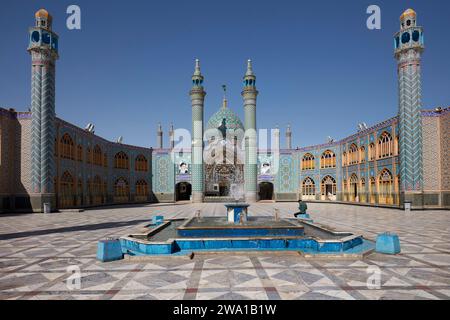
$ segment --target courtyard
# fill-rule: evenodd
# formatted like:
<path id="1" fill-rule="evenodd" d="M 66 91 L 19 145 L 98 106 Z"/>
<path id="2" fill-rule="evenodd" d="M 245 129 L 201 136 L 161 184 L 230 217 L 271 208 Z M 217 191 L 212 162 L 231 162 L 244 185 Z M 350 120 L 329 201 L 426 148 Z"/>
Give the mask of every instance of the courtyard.
<path id="1" fill-rule="evenodd" d="M 397 233 L 400 238 L 402 251 L 400 255 L 391 256 L 372 253 L 360 260 L 338 259 L 308 259 L 297 253 L 258 253 L 198 254 L 193 257 L 156 257 L 101 263 L 96 260 L 97 241 L 110 237 L 120 237 L 131 233 L 139 226 L 149 222 L 153 215 L 162 215 L 168 218 L 191 217 L 197 209 L 204 215 L 218 216 L 226 214 L 222 203 L 195 204 L 181 203 L 177 204 L 151 204 L 143 206 L 110 207 L 91 209 L 84 212 L 65 212 L 48 214 L 20 215 L 0 215 L 0 299 L 183 299 L 187 300 L 204 299 L 269 299 L 273 300 L 286 299 L 450 299 L 450 211 L 415 211 L 407 214 L 401 210 L 325 203 L 309 203 L 309 212 L 315 222 L 343 231 L 349 231 L 360 234 L 371 240 L 375 240 L 377 234 L 388 231 Z M 275 208 L 279 209 L 282 217 L 290 217 L 297 207 L 297 203 L 256 203 L 249 208 L 250 215 L 272 216 Z M 81 272 L 81 287 L 72 291 L 67 285 L 67 280 L 71 275 L 66 269 L 70 266 L 77 266 Z M 367 280 L 375 266 L 381 271 L 381 288 L 371 290 L 367 285 Z"/>

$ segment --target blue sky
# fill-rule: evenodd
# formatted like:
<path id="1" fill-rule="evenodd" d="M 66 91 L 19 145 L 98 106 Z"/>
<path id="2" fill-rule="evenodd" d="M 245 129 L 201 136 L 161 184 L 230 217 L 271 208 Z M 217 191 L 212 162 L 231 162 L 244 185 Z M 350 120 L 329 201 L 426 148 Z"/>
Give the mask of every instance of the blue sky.
<path id="1" fill-rule="evenodd" d="M 418 24 L 424 26 L 426 50 L 423 59 L 423 107 L 446 106 L 450 104 L 450 41 L 447 33 L 450 29 L 450 0 L 419 1 L 348 0 L 344 1 L 273 1 L 239 0 L 153 1 L 136 0 L 120 1 L 50 0 L 44 1 L 2 0 L 3 17 L 0 21 L 3 39 L 0 51 L 0 106 L 26 110 L 30 104 L 30 57 L 26 51 L 28 27 L 34 25 L 34 12 L 44 6 L 54 17 L 54 29 L 60 36 L 60 59 L 57 64 L 57 116 L 82 127 L 92 121 L 96 126 L 96 133 L 111 140 L 124 135 L 124 143 L 148 146 L 156 145 L 156 128 L 159 121 L 163 122 L 167 146 L 167 129 L 171 121 L 179 128 L 191 128 L 190 86 L 195 57 L 201 59 L 206 91 L 205 121 L 221 106 L 222 84 L 228 85 L 229 106 L 243 119 L 243 105 L 240 93 L 247 59 L 252 58 L 260 92 L 257 109 L 258 128 L 271 128 L 278 124 L 283 129 L 289 122 L 293 127 L 293 146 L 303 146 L 323 143 L 328 135 L 340 139 L 355 132 L 357 123 L 363 121 L 371 125 L 395 115 L 397 111 L 397 90 L 396 63 L 393 57 L 393 34 L 399 30 L 399 15 L 410 6 L 418 12 Z M 82 31 L 71 31 L 66 28 L 66 7 L 71 4 L 80 5 L 82 13 Z M 372 4 L 380 5 L 382 13 L 382 30 L 369 31 L 366 27 L 366 8 Z"/>

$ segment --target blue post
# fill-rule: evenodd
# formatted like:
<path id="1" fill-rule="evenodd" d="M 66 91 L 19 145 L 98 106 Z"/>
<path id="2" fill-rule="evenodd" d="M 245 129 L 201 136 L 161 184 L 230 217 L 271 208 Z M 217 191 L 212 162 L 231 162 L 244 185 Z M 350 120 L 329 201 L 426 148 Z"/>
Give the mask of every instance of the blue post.
<path id="1" fill-rule="evenodd" d="M 163 223 L 164 221 L 164 217 L 162 216 L 153 216 L 152 220 L 152 224 L 157 226 Z"/>
<path id="2" fill-rule="evenodd" d="M 115 239 L 117 240 L 102 240 L 98 242 L 97 257 L 97 259 L 103 262 L 107 262 L 112 261 L 119 260 L 123 259 L 123 255 L 120 242 L 119 239 Z"/>
<path id="3" fill-rule="evenodd" d="M 397 234 L 392 234 L 387 232 L 377 236 L 376 245 L 376 249 L 375 247 L 376 252 L 380 253 L 389 254 L 397 254 L 401 252 L 400 243 L 399 238 Z"/>

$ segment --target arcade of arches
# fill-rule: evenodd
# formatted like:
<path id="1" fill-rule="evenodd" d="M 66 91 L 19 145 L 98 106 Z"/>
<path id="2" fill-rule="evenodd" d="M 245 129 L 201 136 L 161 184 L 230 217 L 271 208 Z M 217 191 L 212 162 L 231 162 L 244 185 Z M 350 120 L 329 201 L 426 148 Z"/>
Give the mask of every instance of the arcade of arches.
<path id="1" fill-rule="evenodd" d="M 83 187 L 84 185 L 82 179 L 76 179 L 70 172 L 65 171 L 60 179 L 55 179 L 56 186 L 55 187 L 58 191 L 58 207 L 63 209 L 66 208 L 72 208 L 80 206 L 93 206 L 105 204 L 107 203 L 107 182 L 97 175 L 92 179 L 87 179 L 85 186 L 85 192 Z M 115 181 L 113 188 L 113 203 L 122 203 L 129 202 L 131 198 L 130 187 L 127 179 L 123 178 L 120 178 Z M 134 200 L 136 202 L 143 202 L 148 201 L 149 195 L 149 186 L 147 181 L 143 179 L 136 181 Z"/>
<path id="2" fill-rule="evenodd" d="M 394 177 L 390 171 L 386 168 L 381 170 L 377 177 L 371 177 L 367 182 L 365 178 L 358 178 L 357 174 L 352 174 L 349 179 L 344 179 L 342 183 L 342 200 L 349 202 L 395 205 L 399 203 L 399 176 Z M 336 180 L 330 176 L 325 176 L 321 181 L 319 190 L 313 177 L 307 177 L 302 181 L 301 190 L 301 199 L 306 200 L 329 200 L 336 201 L 337 187 Z"/>

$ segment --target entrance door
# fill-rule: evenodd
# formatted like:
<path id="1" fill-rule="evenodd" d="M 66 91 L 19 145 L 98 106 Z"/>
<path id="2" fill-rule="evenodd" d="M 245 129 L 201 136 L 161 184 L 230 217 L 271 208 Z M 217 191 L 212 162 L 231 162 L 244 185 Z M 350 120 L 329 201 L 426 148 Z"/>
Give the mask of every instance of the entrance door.
<path id="1" fill-rule="evenodd" d="M 328 198 L 329 193 L 330 194 L 333 194 L 332 185 L 328 184 L 325 186 L 325 193 Z"/>
<path id="2" fill-rule="evenodd" d="M 353 185 L 353 197 L 354 201 L 358 201 L 358 190 L 357 185 L 355 182 Z"/>
<path id="3" fill-rule="evenodd" d="M 273 200 L 273 196 L 274 188 L 273 184 L 269 182 L 264 182 L 260 183 L 260 189 L 259 196 L 260 200 Z"/>
<path id="4" fill-rule="evenodd" d="M 185 201 L 190 200 L 190 197 L 192 192 L 192 188 L 190 183 L 185 182 L 181 182 L 176 185 L 176 201 Z"/>

